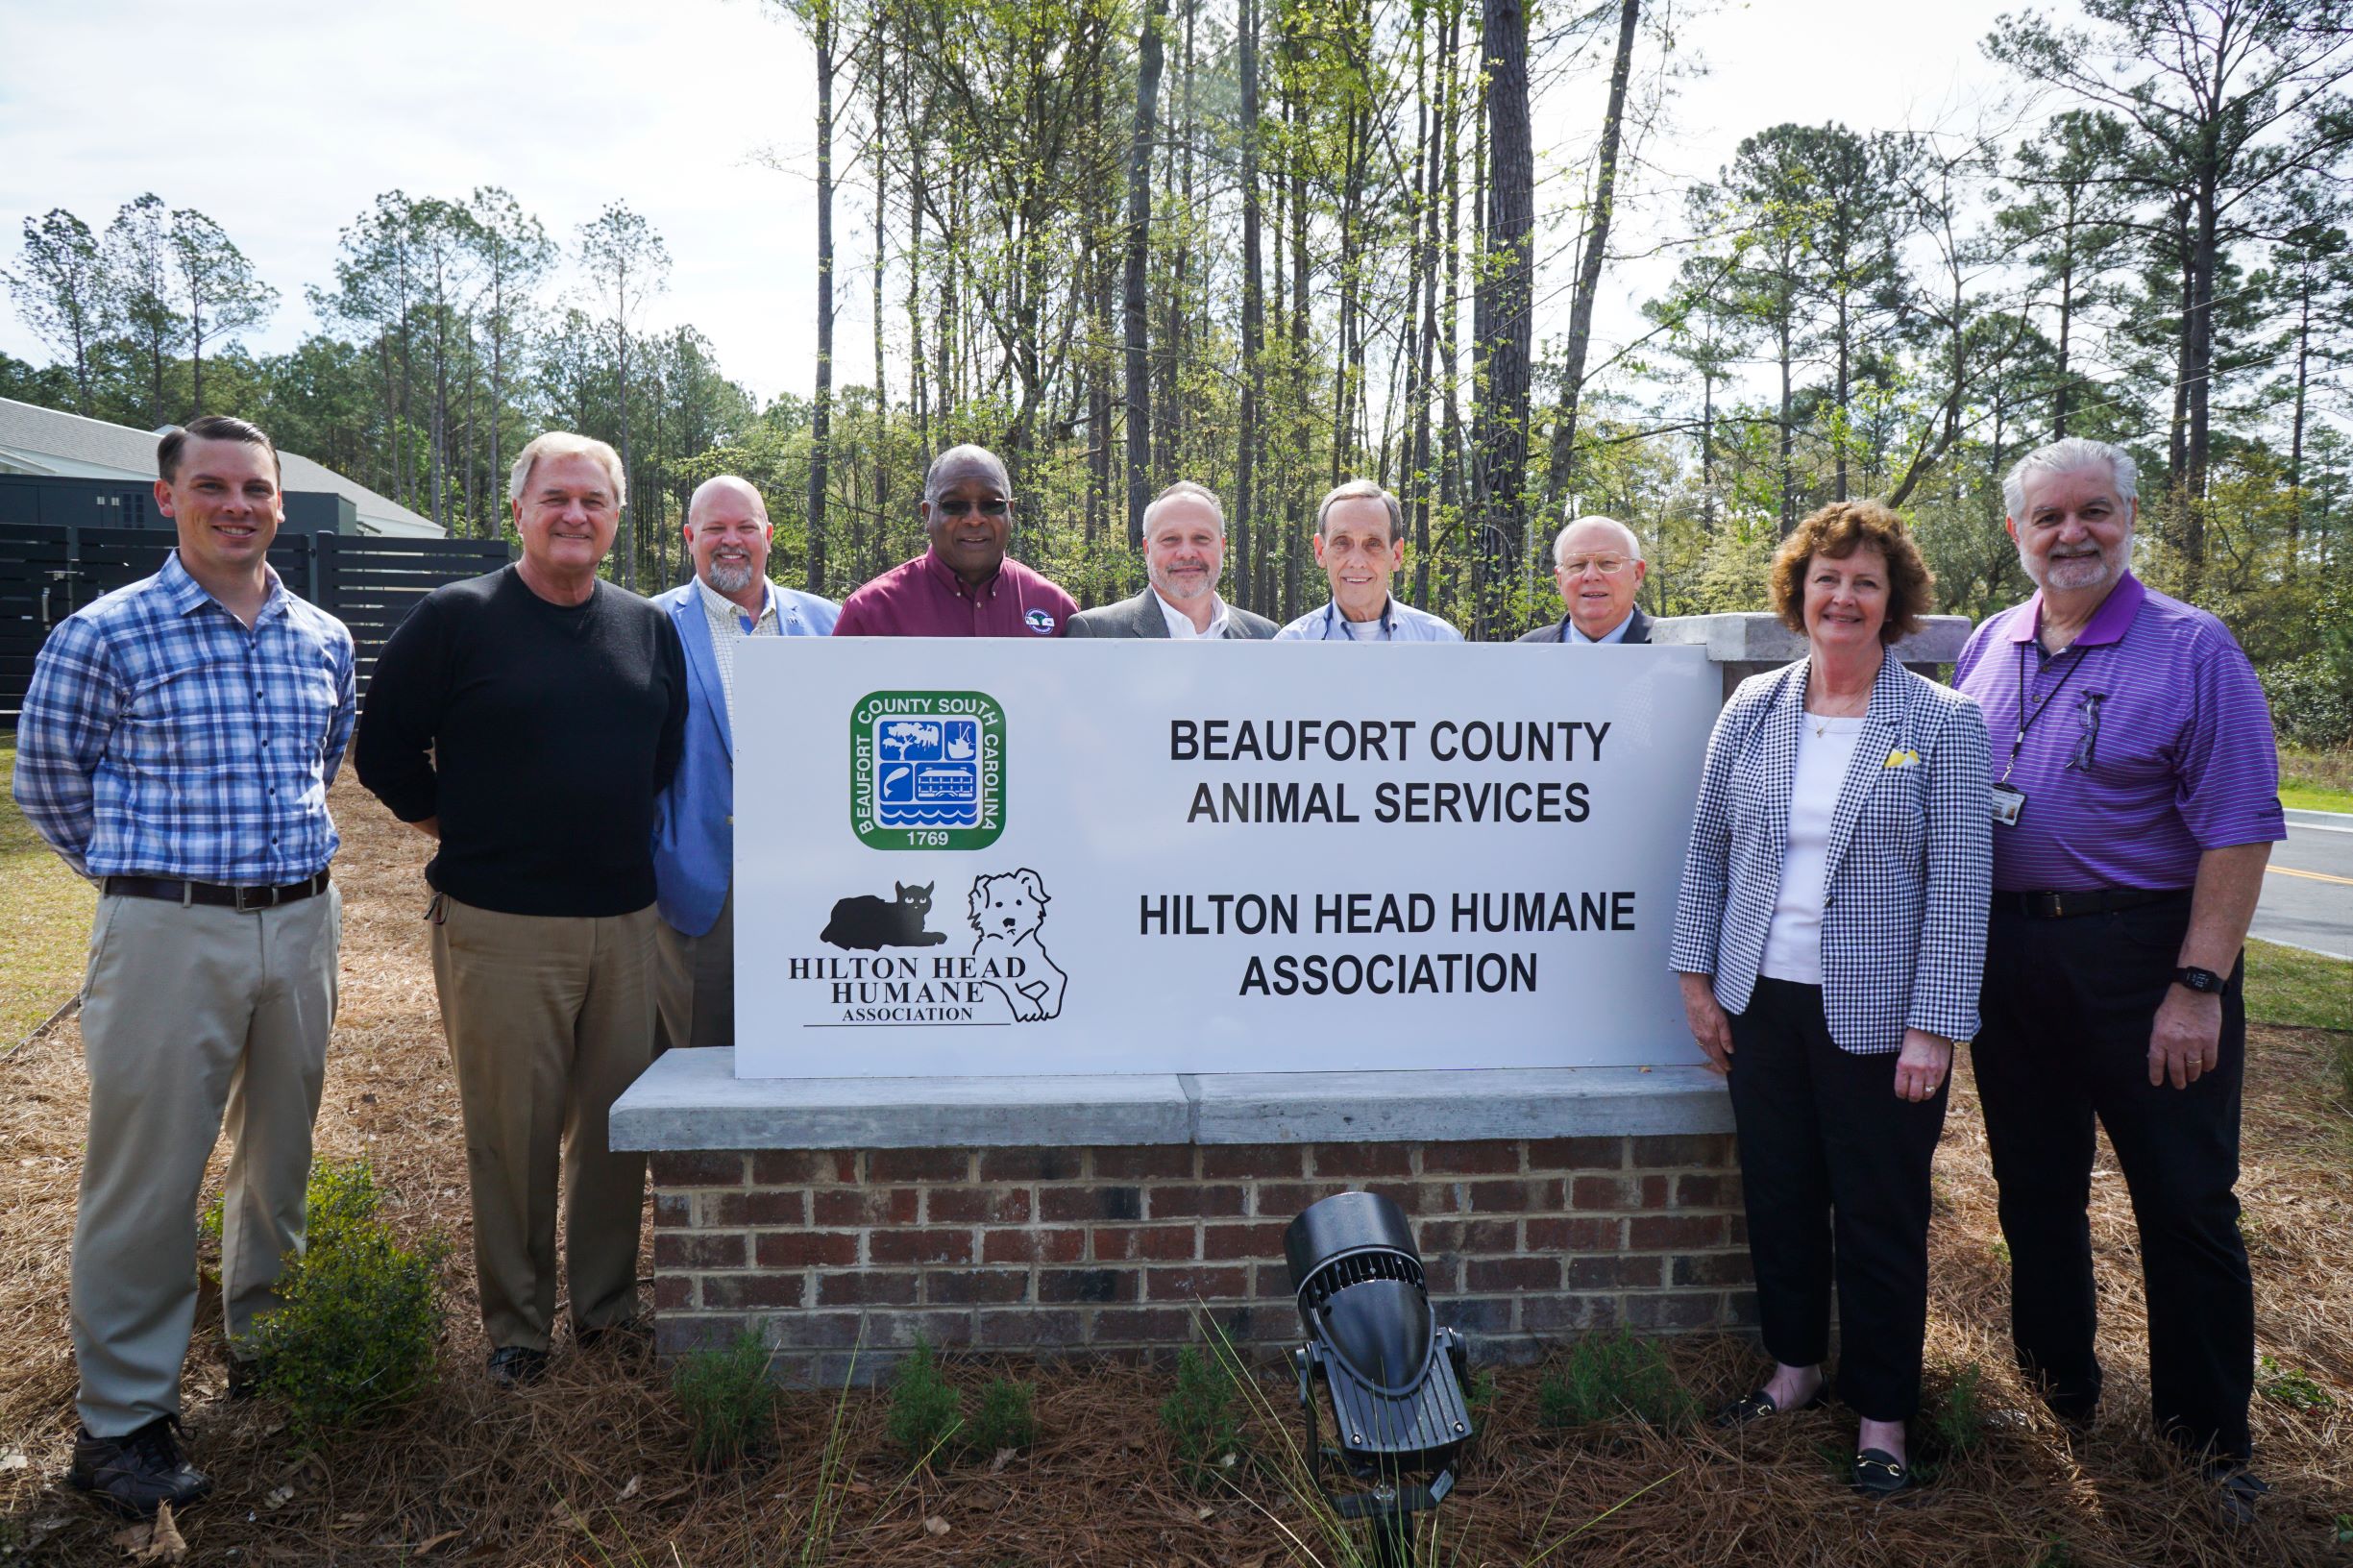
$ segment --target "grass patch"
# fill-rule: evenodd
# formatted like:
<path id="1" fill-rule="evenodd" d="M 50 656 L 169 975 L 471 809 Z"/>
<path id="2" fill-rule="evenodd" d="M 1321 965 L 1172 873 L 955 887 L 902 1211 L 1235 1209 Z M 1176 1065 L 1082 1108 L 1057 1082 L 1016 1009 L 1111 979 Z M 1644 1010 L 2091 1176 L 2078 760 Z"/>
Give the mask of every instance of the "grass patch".
<path id="1" fill-rule="evenodd" d="M 699 1467 L 716 1470 L 738 1463 L 772 1431 L 775 1389 L 769 1377 L 771 1354 L 759 1330 L 747 1327 L 728 1345 L 706 1347 L 681 1358 L 672 1377 L 672 1390 L 690 1427 L 690 1457 Z"/>
<path id="2" fill-rule="evenodd" d="M 1687 1425 L 1697 1413 L 1697 1400 L 1679 1383 L 1658 1343 L 1620 1331 L 1585 1335 L 1540 1383 L 1537 1397 L 1539 1425 L 1549 1429 L 1561 1430 L 1630 1417 L 1665 1431 Z"/>
<path id="3" fill-rule="evenodd" d="M 1034 1411 L 1034 1390 L 1030 1384 L 998 1377 L 986 1385 L 970 1428 L 968 1447 L 975 1456 L 987 1459 L 1005 1450 L 1024 1451 L 1036 1444 L 1038 1425 Z"/>
<path id="4" fill-rule="evenodd" d="M 2279 750 L 2281 804 L 2292 808 L 2353 813 L 2353 747 L 2319 752 L 2284 747 Z"/>
<path id="5" fill-rule="evenodd" d="M 25 819 L 11 796 L 0 797 L 0 927 L 10 934 L 10 958 L 0 968 L 0 1051 L 14 1045 L 78 992 L 86 964 L 88 937 L 96 899 L 95 888 L 65 866 Z M 12 736 L 0 741 L 0 774 L 12 779 L 16 747 Z"/>
<path id="6" fill-rule="evenodd" d="M 1931 1428 L 1945 1454 L 1953 1456 L 1967 1455 L 1981 1446 L 1985 1437 L 1985 1408 L 1980 1368 L 1973 1362 L 1964 1366 L 1931 1414 Z"/>
<path id="7" fill-rule="evenodd" d="M 2256 1386 L 2264 1398 L 2300 1411 L 2310 1411 L 2336 1404 L 2333 1396 L 2308 1374 L 2296 1368 L 2283 1368 L 2270 1355 L 2261 1355 Z"/>
<path id="8" fill-rule="evenodd" d="M 2250 938 L 2246 944 L 2246 1010 L 2249 1022 L 2353 1032 L 2353 963 Z"/>
<path id="9" fill-rule="evenodd" d="M 912 1468 L 927 1468 L 964 1425 L 961 1395 L 943 1374 L 931 1344 L 919 1337 L 913 1350 L 898 1364 L 893 1376 L 887 1429 L 891 1442 L 900 1451 Z"/>
<path id="10" fill-rule="evenodd" d="M 1189 1346 L 1179 1353 L 1174 1389 L 1160 1406 L 1160 1420 L 1170 1433 L 1180 1477 L 1197 1489 L 1208 1490 L 1235 1461 L 1241 1449 L 1240 1413 L 1235 1406 L 1235 1378 L 1225 1364 L 1207 1361 Z"/>

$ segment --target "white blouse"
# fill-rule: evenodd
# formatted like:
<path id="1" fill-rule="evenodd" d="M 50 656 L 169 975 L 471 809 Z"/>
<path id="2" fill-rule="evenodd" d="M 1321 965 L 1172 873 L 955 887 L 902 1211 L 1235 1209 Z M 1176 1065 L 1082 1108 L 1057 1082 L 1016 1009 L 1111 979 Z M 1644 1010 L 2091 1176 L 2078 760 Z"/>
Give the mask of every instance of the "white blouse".
<path id="1" fill-rule="evenodd" d="M 1821 928 L 1826 884 L 1828 841 L 1835 806 L 1851 765 L 1865 718 L 1824 718 L 1803 715 L 1792 788 L 1787 839 L 1778 890 L 1758 971 L 1767 977 L 1812 986 L 1822 985 Z"/>

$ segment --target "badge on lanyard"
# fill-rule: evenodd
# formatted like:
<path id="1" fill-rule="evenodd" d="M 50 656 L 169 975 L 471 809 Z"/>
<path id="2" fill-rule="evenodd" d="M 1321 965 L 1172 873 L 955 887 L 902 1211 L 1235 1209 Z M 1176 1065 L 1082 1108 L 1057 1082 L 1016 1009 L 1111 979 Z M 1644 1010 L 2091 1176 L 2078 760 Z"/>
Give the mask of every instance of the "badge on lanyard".
<path id="1" fill-rule="evenodd" d="M 2005 782 L 1995 782 L 1990 787 L 1992 820 L 1998 825 L 2012 827 L 2017 825 L 2026 798 L 2023 791 Z"/>

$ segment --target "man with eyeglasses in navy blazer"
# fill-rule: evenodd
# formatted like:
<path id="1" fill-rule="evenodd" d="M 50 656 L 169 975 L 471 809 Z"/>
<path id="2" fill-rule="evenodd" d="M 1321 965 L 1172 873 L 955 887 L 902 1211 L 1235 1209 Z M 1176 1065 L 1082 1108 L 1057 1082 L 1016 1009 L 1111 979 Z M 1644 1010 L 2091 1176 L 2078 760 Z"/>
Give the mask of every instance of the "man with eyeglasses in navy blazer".
<path id="1" fill-rule="evenodd" d="M 1650 642 L 1650 620 L 1634 600 L 1648 569 L 1638 540 L 1630 527 L 1612 518 L 1597 515 L 1568 521 L 1555 542 L 1556 581 L 1567 611 L 1559 621 L 1540 626 L 1517 639 L 1521 643 L 1642 645 Z"/>

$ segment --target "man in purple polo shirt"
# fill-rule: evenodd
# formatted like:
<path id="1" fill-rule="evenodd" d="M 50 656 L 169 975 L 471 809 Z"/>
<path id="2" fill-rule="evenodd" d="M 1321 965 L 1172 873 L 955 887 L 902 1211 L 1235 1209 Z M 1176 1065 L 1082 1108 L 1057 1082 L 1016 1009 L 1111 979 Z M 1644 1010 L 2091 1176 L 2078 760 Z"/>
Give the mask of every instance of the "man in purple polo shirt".
<path id="1" fill-rule="evenodd" d="M 2004 482 L 2009 530 L 2038 595 L 1979 626 L 1956 664 L 1956 685 L 1984 708 L 1995 753 L 1993 896 L 1979 1034 L 1972 1050 L 2012 1264 L 2012 1327 L 2019 1360 L 2063 1421 L 2088 1424 L 2101 1391 L 2088 1207 L 2095 1116 L 2106 1130 L 2135 1204 L 2147 1305 L 2155 1423 L 2202 1462 L 2226 1520 L 2245 1523 L 2265 1486 L 2249 1473 L 2248 1411 L 2254 1359 L 2252 1287 L 2236 1198 L 2244 1037 L 2242 948 L 2272 843 L 2285 838 L 2274 738 L 2264 694 L 2246 656 L 2216 617 L 2145 587 L 2127 570 L 2137 505 L 2134 461 L 2117 446 L 2071 438 L 2028 453 Z"/>
<path id="2" fill-rule="evenodd" d="M 844 603 L 834 636 L 1062 637 L 1078 606 L 1060 586 L 1006 555 L 1014 510 L 1007 469 L 998 457 L 979 446 L 962 445 L 939 454 L 927 472 L 920 513 L 931 543 L 928 551 L 857 589 Z"/>

